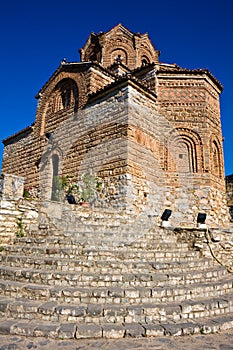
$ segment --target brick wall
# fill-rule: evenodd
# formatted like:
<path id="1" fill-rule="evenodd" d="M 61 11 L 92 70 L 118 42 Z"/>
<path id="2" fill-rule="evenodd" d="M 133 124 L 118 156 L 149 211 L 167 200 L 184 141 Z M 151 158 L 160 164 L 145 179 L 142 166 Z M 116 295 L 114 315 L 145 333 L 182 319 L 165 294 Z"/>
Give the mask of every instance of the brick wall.
<path id="1" fill-rule="evenodd" d="M 154 47 L 146 34 L 134 34 L 120 24 L 107 33 L 91 34 L 81 53 L 81 63 L 62 63 L 39 92 L 36 120 L 34 125 L 5 140 L 3 172 L 24 176 L 25 186 L 35 188 L 35 197 L 39 193 L 42 198 L 50 199 L 54 175 L 69 175 L 75 181 L 79 179 L 83 173 L 92 171 L 103 179 L 103 189 L 95 204 L 126 207 L 133 211 L 159 215 L 166 207 L 170 207 L 174 212 L 172 219 L 176 223 L 188 223 L 194 220 L 198 211 L 207 211 L 210 222 L 218 224 L 228 223 L 225 189 L 219 98 L 222 88 L 219 82 L 206 70 L 193 70 L 183 69 L 175 65 L 163 64 L 158 62 L 159 53 Z M 112 64 L 118 54 L 121 55 L 122 62 L 119 76 L 106 68 Z M 86 59 L 96 62 L 82 62 Z M 125 77 L 121 76 L 122 72 L 126 72 Z"/>
<path id="2" fill-rule="evenodd" d="M 208 80 L 206 76 L 201 75 L 196 77 L 195 79 L 177 76 L 173 79 L 168 75 L 166 78 L 164 73 L 158 76 L 158 95 L 159 109 L 160 113 L 166 117 L 184 138 L 190 139 L 190 145 L 192 141 L 195 146 L 195 158 L 196 164 L 194 167 L 195 172 L 207 173 L 211 174 L 207 179 L 212 180 L 212 175 L 214 176 L 213 182 L 217 181 L 217 186 L 223 190 L 224 186 L 224 169 L 223 162 L 222 139 L 221 126 L 220 122 L 219 97 L 220 90 Z M 171 163 L 170 170 L 175 170 Z"/>

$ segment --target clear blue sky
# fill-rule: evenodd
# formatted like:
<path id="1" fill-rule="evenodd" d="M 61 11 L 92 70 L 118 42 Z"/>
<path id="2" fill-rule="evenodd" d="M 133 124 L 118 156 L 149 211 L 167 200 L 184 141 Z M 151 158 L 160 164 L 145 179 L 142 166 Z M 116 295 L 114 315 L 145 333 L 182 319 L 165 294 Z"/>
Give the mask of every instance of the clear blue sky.
<path id="1" fill-rule="evenodd" d="M 133 32 L 148 33 L 156 48 L 161 51 L 160 62 L 174 63 L 187 68 L 208 68 L 223 85 L 224 90 L 221 96 L 221 112 L 224 140 L 225 168 L 227 175 L 233 173 L 233 147 L 232 143 L 233 125 L 232 121 L 233 117 L 232 107 L 233 97 L 233 0 L 169 0 L 163 1 L 152 0 L 146 1 L 134 0 L 116 1 L 44 0 L 37 1 L 21 0 L 3 1 L 0 10 L 0 43 L 1 53 L 0 57 L 1 77 L 0 91 L 1 109 L 1 119 L 0 136 L 1 140 L 31 124 L 35 120 L 36 106 L 35 95 L 59 65 L 64 56 L 69 61 L 79 61 L 78 49 L 82 47 L 91 32 L 107 31 L 120 22 Z M 0 150 L 2 156 L 2 144 Z"/>

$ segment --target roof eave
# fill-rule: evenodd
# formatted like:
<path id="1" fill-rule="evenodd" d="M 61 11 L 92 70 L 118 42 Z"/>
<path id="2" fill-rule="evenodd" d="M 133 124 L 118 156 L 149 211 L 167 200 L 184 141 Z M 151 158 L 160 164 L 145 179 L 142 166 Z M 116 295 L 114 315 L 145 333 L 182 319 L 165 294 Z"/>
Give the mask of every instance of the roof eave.
<path id="1" fill-rule="evenodd" d="M 215 84 L 219 89 L 221 93 L 223 90 L 223 86 L 217 78 L 207 69 L 192 69 L 182 68 L 178 66 L 174 66 L 174 68 L 173 70 L 169 69 L 168 70 L 164 69 L 160 70 L 159 68 L 157 71 L 158 76 L 161 72 L 161 74 L 165 73 L 172 74 L 188 74 L 203 75 L 207 75 Z"/>
<path id="2" fill-rule="evenodd" d="M 28 134 L 32 132 L 33 130 L 34 122 L 32 125 L 28 126 L 12 135 L 2 140 L 2 142 L 5 146 L 12 140 L 20 136 L 21 135 L 28 133 L 26 134 Z"/>
<path id="3" fill-rule="evenodd" d="M 96 91 L 96 92 L 90 94 L 89 93 L 87 105 L 88 104 L 102 97 L 112 91 L 116 90 L 116 89 L 126 85 L 129 84 L 135 87 L 141 91 L 143 93 L 149 96 L 155 101 L 157 100 L 157 95 L 152 91 L 139 82 L 136 78 L 132 77 L 130 74 L 126 74 L 118 79 L 114 82 L 107 85 L 101 89 Z"/>
<path id="4" fill-rule="evenodd" d="M 66 69 L 73 66 L 73 67 L 77 66 L 78 67 L 87 69 L 90 67 L 94 66 L 99 69 L 103 71 L 108 75 L 112 77 L 116 76 L 110 71 L 109 70 L 98 63 L 93 61 L 89 61 L 87 62 L 68 62 L 61 64 L 60 65 L 43 86 L 38 92 L 35 97 L 37 99 L 39 99 L 52 80 L 61 72 L 64 71 L 66 71 Z"/>

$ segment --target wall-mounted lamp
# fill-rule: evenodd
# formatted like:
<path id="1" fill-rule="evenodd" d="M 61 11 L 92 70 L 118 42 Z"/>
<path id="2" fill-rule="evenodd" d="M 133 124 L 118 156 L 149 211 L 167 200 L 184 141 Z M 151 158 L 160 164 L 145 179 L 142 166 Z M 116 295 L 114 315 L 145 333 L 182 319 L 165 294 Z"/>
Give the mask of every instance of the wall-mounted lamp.
<path id="1" fill-rule="evenodd" d="M 197 227 L 201 229 L 206 229 L 207 227 L 207 226 L 205 222 L 207 215 L 206 213 L 198 213 L 197 218 Z"/>
<path id="2" fill-rule="evenodd" d="M 74 196 L 72 195 L 67 195 L 66 198 L 69 204 L 77 204 Z"/>
<path id="3" fill-rule="evenodd" d="M 170 216 L 171 216 L 172 212 L 173 211 L 169 209 L 165 209 L 161 217 L 162 222 L 161 223 L 161 227 L 168 227 L 170 226 L 170 222 L 168 221 Z"/>

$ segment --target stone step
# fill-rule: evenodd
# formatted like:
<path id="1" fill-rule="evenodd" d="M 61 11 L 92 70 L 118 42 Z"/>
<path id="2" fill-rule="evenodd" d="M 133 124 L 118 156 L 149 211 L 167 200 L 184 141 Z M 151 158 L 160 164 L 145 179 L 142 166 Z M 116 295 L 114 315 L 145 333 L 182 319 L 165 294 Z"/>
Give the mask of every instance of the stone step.
<path id="1" fill-rule="evenodd" d="M 62 221 L 58 223 L 57 228 L 42 228 L 38 230 L 32 230 L 30 233 L 30 238 L 40 239 L 45 238 L 57 238 L 64 239 L 64 237 L 68 238 L 76 238 L 77 240 L 81 240 L 85 239 L 90 240 L 90 238 L 99 240 L 99 242 L 107 240 L 106 241 L 113 244 L 118 240 L 126 242 L 131 241 L 135 241 L 141 238 L 143 243 L 155 240 L 159 240 L 164 242 L 173 243 L 177 242 L 177 237 L 173 230 L 164 229 L 159 227 L 157 223 L 147 219 L 145 222 L 138 220 L 125 221 L 125 223 L 121 223 L 113 224 L 114 220 L 110 220 L 107 224 L 104 219 L 99 221 L 95 221 L 90 217 L 84 222 L 77 219 L 70 221 L 66 224 Z M 113 236 L 115 240 L 111 240 Z"/>
<path id="2" fill-rule="evenodd" d="M 190 271 L 190 269 L 198 268 L 199 272 L 216 266 L 216 270 L 219 269 L 219 265 L 215 265 L 212 260 L 205 260 L 193 261 L 189 263 L 182 262 L 166 263 L 157 263 L 153 261 L 152 262 L 130 261 L 126 260 L 120 263 L 114 260 L 89 260 L 87 261 L 74 258 L 74 259 L 63 258 L 62 260 L 55 257 L 34 256 L 14 255 L 9 255 L 2 254 L 0 257 L 0 261 L 3 266 L 16 267 L 21 266 L 22 268 L 41 269 L 61 271 L 73 272 L 78 270 L 79 273 L 83 273 L 92 271 L 92 273 L 111 273 L 111 271 L 115 273 L 122 273 L 126 272 L 137 273 L 154 273 L 164 269 L 166 273 L 170 273 L 175 270 L 178 273 L 182 273 Z"/>
<path id="3" fill-rule="evenodd" d="M 196 270 L 198 271 L 184 272 L 183 274 L 177 273 L 159 273 L 158 271 L 146 273 L 134 271 L 117 273 L 114 269 L 110 271 L 98 273 L 98 274 L 94 272 L 84 273 L 78 270 L 70 272 L 66 271 L 61 271 L 50 269 L 35 269 L 20 267 L 14 267 L 1 265 L 0 268 L 0 277 L 3 279 L 11 279 L 15 281 L 27 281 L 33 283 L 61 285 L 71 286 L 75 285 L 90 286 L 117 286 L 122 283 L 133 286 L 154 287 L 156 285 L 161 287 L 168 284 L 173 285 L 187 285 L 197 283 L 204 281 L 209 282 L 214 282 L 221 278 L 228 276 L 227 269 L 218 267 L 215 269 L 209 269 L 202 271 Z M 121 269 L 124 270 L 124 264 Z"/>
<path id="4" fill-rule="evenodd" d="M 14 280 L 8 279 L 10 274 L 7 274 L 4 279 L 0 280 L 0 284 L 1 288 L 0 293 L 6 296 L 11 295 L 15 297 L 26 297 L 33 300 L 39 298 L 49 300 L 53 300 L 60 299 L 66 301 L 74 302 L 79 304 L 88 302 L 105 303 L 111 302 L 116 303 L 154 302 L 156 303 L 160 301 L 166 302 L 187 300 L 204 296 L 206 297 L 223 295 L 232 291 L 233 283 L 231 276 L 227 276 L 212 282 L 202 281 L 184 285 L 181 284 L 173 285 L 171 283 L 159 281 L 149 282 L 133 281 L 107 282 L 103 281 L 100 283 L 87 281 L 85 282 L 80 282 L 76 280 L 70 280 L 70 276 L 63 275 L 57 282 L 54 282 L 55 278 L 62 276 L 57 274 L 52 275 L 49 281 L 45 281 L 39 276 L 34 284 L 32 279 L 27 279 L 18 277 Z"/>
<path id="5" fill-rule="evenodd" d="M 84 248 L 75 246 L 74 248 L 68 248 L 64 249 L 49 247 L 51 246 L 45 247 L 32 246 L 4 245 L 2 255 L 11 254 L 17 254 L 41 256 L 66 258 L 65 257 L 72 259 L 78 256 L 80 260 L 88 260 L 109 259 L 114 259 L 117 261 L 126 260 L 124 259 L 131 260 L 140 259 L 140 261 L 156 260 L 165 261 L 171 260 L 176 261 L 178 260 L 182 262 L 185 258 L 187 262 L 192 260 L 198 257 L 200 257 L 200 253 L 198 251 L 190 250 L 169 249 L 163 250 L 156 249 L 144 250 L 140 250 L 136 248 L 128 247 L 118 247 L 114 249 L 106 249 L 101 247 L 95 248 Z"/>
<path id="6" fill-rule="evenodd" d="M 199 269 L 198 271 L 206 270 L 214 267 L 218 270 L 219 265 L 210 259 L 204 259 L 194 260 L 187 263 L 187 261 L 179 262 L 180 261 L 168 262 L 140 261 L 124 260 L 124 262 L 119 264 L 119 262 L 114 260 L 88 260 L 70 259 L 66 258 L 60 259 L 53 257 L 13 255 L 0 255 L 0 261 L 3 266 L 16 267 L 21 266 L 25 268 L 30 268 L 41 269 L 45 268 L 48 270 L 64 271 L 68 272 L 77 271 L 80 273 L 92 271 L 94 273 L 107 273 L 111 271 L 123 273 L 124 272 L 140 272 L 147 273 L 151 272 L 178 273 L 182 274 L 191 270 Z"/>
<path id="7" fill-rule="evenodd" d="M 150 324 L 169 323 L 178 322 L 197 321 L 198 318 L 211 317 L 219 315 L 225 315 L 233 312 L 233 295 L 229 294 L 222 297 L 184 301 L 180 303 L 149 303 L 141 304 L 137 303 L 129 305 L 127 303 L 121 304 L 96 304 L 90 303 L 79 305 L 73 305 L 69 303 L 60 304 L 56 301 L 45 302 L 39 301 L 29 301 L 26 299 L 0 298 L 0 316 L 8 318 L 36 320 L 42 320 L 52 322 L 73 322 L 86 324 L 91 323 L 101 325 L 107 323 L 129 323 Z"/>
<path id="8" fill-rule="evenodd" d="M 103 280 L 101 276 L 106 280 L 112 281 L 113 276 L 122 275 L 126 273 L 127 276 L 141 276 L 140 281 L 143 282 L 142 277 L 147 281 L 159 280 L 162 276 L 162 280 L 164 281 L 164 275 L 171 282 L 173 278 L 176 282 L 190 280 L 190 283 L 194 283 L 198 279 L 203 279 L 219 278 L 226 275 L 227 273 L 226 269 L 218 265 L 207 259 L 199 262 L 199 266 L 197 266 L 195 261 L 189 264 L 185 263 L 170 263 L 140 262 L 125 261 L 120 264 L 116 261 L 88 261 L 64 259 L 48 258 L 39 257 L 2 255 L 0 259 L 3 269 L 9 267 L 11 271 L 14 266 L 17 270 L 20 265 L 22 270 L 35 270 L 36 275 L 40 271 L 44 273 L 43 269 L 48 272 L 52 270 L 54 274 L 62 272 L 64 274 L 69 272 L 85 276 L 89 276 L 93 275 L 95 281 L 97 273 L 101 281 Z M 133 279 L 129 277 L 131 281 Z M 105 278 L 105 276 L 110 276 Z"/>
<path id="9" fill-rule="evenodd" d="M 82 224 L 89 225 L 94 225 L 99 226 L 104 224 L 112 226 L 120 225 L 122 226 L 126 225 L 127 226 L 133 224 L 145 227 L 148 226 L 152 226 L 157 222 L 157 218 L 153 217 L 142 214 L 138 215 L 139 214 L 132 214 L 124 212 L 124 213 L 117 210 L 113 210 L 108 212 L 103 208 L 96 208 L 85 209 L 85 211 L 82 211 L 82 208 L 79 207 L 77 211 L 73 211 L 70 205 L 67 209 L 67 215 L 63 215 L 61 219 L 56 218 L 53 222 L 59 224 L 60 222 L 64 224 L 65 223 L 71 224 L 75 225 L 76 223 L 80 225 Z M 64 213 L 64 207 L 62 204 L 62 209 Z"/>
<path id="10" fill-rule="evenodd" d="M 172 229 L 167 229 L 161 228 L 156 224 L 143 225 L 138 225 L 133 222 L 131 223 L 116 225 L 112 225 L 96 223 L 95 224 L 83 223 L 78 221 L 77 223 L 69 222 L 70 228 L 66 229 L 62 226 L 63 222 L 60 223 L 61 230 L 55 227 L 50 227 L 42 228 L 31 230 L 27 235 L 34 239 L 41 238 L 59 238 L 64 239 L 64 237 L 68 238 L 72 238 L 79 237 L 83 235 L 95 237 L 100 235 L 105 236 L 111 236 L 126 235 L 124 236 L 135 234 L 136 237 L 142 237 L 143 240 L 147 240 L 160 239 L 164 241 L 173 242 L 177 241 L 177 232 Z"/>
<path id="11" fill-rule="evenodd" d="M 218 266 L 220 265 L 218 264 L 210 258 L 206 258 L 202 257 L 202 258 L 198 257 L 198 258 L 188 262 L 184 260 L 185 261 L 177 261 L 159 262 L 161 261 L 154 262 L 150 262 L 154 269 L 158 271 L 164 271 L 182 273 L 188 270 L 198 269 L 199 271 L 207 269 L 211 267 Z"/>
<path id="12" fill-rule="evenodd" d="M 67 286 L 41 285 L 23 281 L 22 282 L 9 280 L 0 280 L 0 284 L 1 288 L 0 293 L 2 296 L 18 298 L 27 298 L 30 300 L 52 301 L 67 302 L 79 305 L 85 303 L 94 303 L 98 304 L 102 303 L 106 304 L 111 303 L 117 304 L 121 303 L 125 304 L 126 302 L 130 304 L 138 302 L 138 303 L 181 302 L 185 300 L 194 300 L 195 298 L 206 297 L 219 297 L 232 292 L 232 280 L 228 278 L 213 284 L 205 283 L 200 283 L 184 287 L 185 286 L 180 286 L 148 287 L 137 286 L 136 288 L 127 284 L 115 287 L 83 287 L 79 285 L 71 287 Z"/>
<path id="13" fill-rule="evenodd" d="M 71 237 L 67 238 L 62 237 L 51 237 L 47 238 L 29 237 L 16 238 L 13 243 L 19 246 L 35 245 L 38 246 L 46 246 L 58 248 L 74 248 L 81 244 L 87 243 L 89 246 L 96 247 L 96 245 L 101 245 L 101 240 L 99 237 L 95 240 L 93 236 L 91 237 L 92 241 L 90 241 L 90 238 L 86 239 L 85 235 L 82 235 L 80 239 Z M 157 237 L 149 240 L 142 241 L 144 240 L 137 240 L 130 242 L 126 242 L 125 245 L 127 247 L 131 246 L 131 247 L 139 249 L 154 249 L 159 248 L 162 250 L 173 249 L 186 250 L 190 250 L 189 244 L 185 243 L 181 243 L 176 241 L 175 239 L 170 241 L 164 241 L 161 237 Z M 110 239 L 112 240 L 112 236 Z"/>
<path id="14" fill-rule="evenodd" d="M 31 231 L 29 236 L 38 238 L 41 237 L 61 237 L 59 238 L 69 237 L 82 238 L 82 235 L 88 239 L 92 237 L 100 237 L 103 239 L 111 239 L 111 237 L 133 237 L 137 238 L 138 237 L 143 237 L 145 234 L 145 227 L 138 227 L 134 224 L 130 225 L 115 225 L 97 224 L 99 223 L 93 224 L 83 224 L 78 222 L 77 224 L 71 223 L 65 226 L 61 224 L 62 230 L 56 229 L 58 230 L 44 230 L 40 232 L 36 231 Z M 162 238 L 166 239 L 166 237 L 161 231 L 161 233 L 157 232 L 158 236 L 162 237 Z M 175 235 L 167 236 L 170 241 L 175 239 Z"/>
<path id="15" fill-rule="evenodd" d="M 61 223 L 66 223 L 76 225 L 74 224 L 81 225 L 89 227 L 93 226 L 104 227 L 102 226 L 109 227 L 119 227 L 119 226 L 128 228 L 133 226 L 144 228 L 153 228 L 155 225 L 158 226 L 158 219 L 144 215 L 137 214 L 129 215 L 128 214 L 123 216 L 115 212 L 110 215 L 93 215 L 93 213 L 87 213 L 83 216 L 79 216 L 79 212 L 74 215 L 71 214 L 70 218 L 65 221 L 63 217 L 61 220 L 53 220 L 53 222 L 58 224 Z M 100 212 L 103 209 L 99 209 Z"/>
<path id="16" fill-rule="evenodd" d="M 11 335 L 37 337 L 45 337 L 59 339 L 68 339 L 109 338 L 118 338 L 131 337 L 135 338 L 146 337 L 166 336 L 171 335 L 175 336 L 214 333 L 227 330 L 233 328 L 233 313 L 230 314 L 213 316 L 210 318 L 199 318 L 194 320 L 175 322 L 168 324 L 164 322 L 156 324 L 149 324 L 145 323 L 141 324 L 137 323 L 107 323 L 99 325 L 93 323 L 79 324 L 72 322 L 67 323 L 51 322 L 40 320 L 2 319 L 0 322 L 0 334 L 6 335 L 11 334 Z"/>

